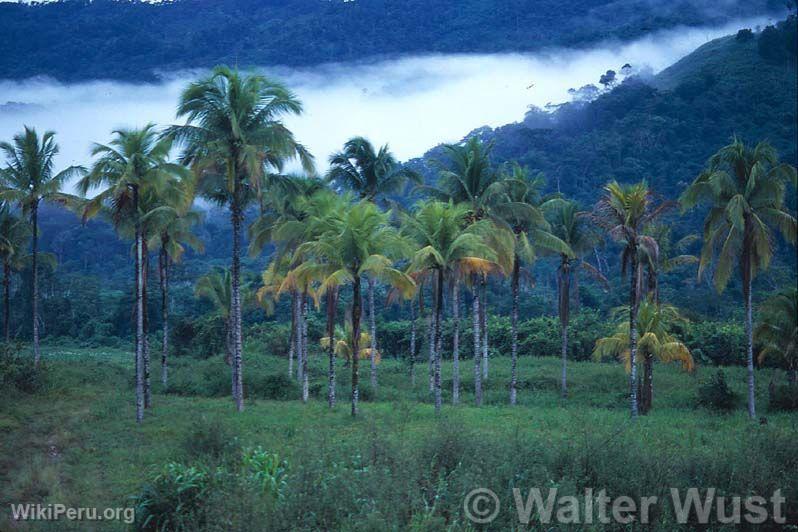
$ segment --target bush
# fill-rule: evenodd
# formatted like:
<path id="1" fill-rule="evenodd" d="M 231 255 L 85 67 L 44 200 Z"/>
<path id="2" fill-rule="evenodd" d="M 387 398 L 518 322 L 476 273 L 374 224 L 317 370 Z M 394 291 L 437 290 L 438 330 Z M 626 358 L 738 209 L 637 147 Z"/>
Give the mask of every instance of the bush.
<path id="1" fill-rule="evenodd" d="M 32 357 L 24 357 L 20 354 L 21 348 L 18 344 L 2 344 L 0 348 L 0 388 L 13 388 L 24 393 L 36 393 L 46 388 L 49 383 L 47 367 L 42 362 L 37 369 L 33 364 Z"/>
<path id="2" fill-rule="evenodd" d="M 732 391 L 727 384 L 724 372 L 718 369 L 718 372 L 708 381 L 700 386 L 698 392 L 698 404 L 706 408 L 726 412 L 735 409 L 739 401 L 739 395 Z"/>
<path id="3" fill-rule="evenodd" d="M 212 421 L 202 418 L 193 431 L 188 434 L 183 443 L 183 446 L 190 458 L 201 458 L 207 461 L 216 463 L 222 461 L 225 457 L 237 453 L 240 447 L 236 436 L 223 424 L 217 420 Z"/>
<path id="4" fill-rule="evenodd" d="M 677 331 L 677 336 L 681 338 L 691 351 L 694 357 L 699 363 L 725 366 L 730 365 L 745 365 L 745 359 L 744 345 L 746 345 L 743 325 L 741 323 L 698 321 L 686 323 L 682 331 Z"/>
<path id="5" fill-rule="evenodd" d="M 787 384 L 773 387 L 770 391 L 769 400 L 769 410 L 774 411 L 794 411 L 798 410 L 798 386 Z"/>
<path id="6" fill-rule="evenodd" d="M 292 400 L 297 399 L 300 395 L 300 388 L 298 382 L 283 373 L 277 374 L 266 374 L 250 371 L 244 374 L 244 387 L 245 391 L 251 397 L 272 400 Z"/>
<path id="7" fill-rule="evenodd" d="M 171 328 L 171 347 L 175 356 L 189 356 L 197 358 L 207 358 L 224 353 L 226 348 L 226 340 L 224 322 L 220 316 L 208 316 L 200 319 L 180 319 L 175 321 Z"/>
<path id="8" fill-rule="evenodd" d="M 287 465 L 285 461 L 280 459 L 276 453 L 272 453 L 265 451 L 261 446 L 244 450 L 242 458 L 242 464 L 247 473 L 248 478 L 255 483 L 261 493 L 276 499 L 282 499 L 286 485 L 287 472 L 286 474 Z"/>
<path id="9" fill-rule="evenodd" d="M 210 488 L 211 475 L 202 468 L 169 462 L 150 484 L 145 485 L 140 495 L 134 499 L 136 520 L 135 526 L 136 530 L 155 531 L 176 530 L 185 528 L 188 523 L 194 523 Z"/>

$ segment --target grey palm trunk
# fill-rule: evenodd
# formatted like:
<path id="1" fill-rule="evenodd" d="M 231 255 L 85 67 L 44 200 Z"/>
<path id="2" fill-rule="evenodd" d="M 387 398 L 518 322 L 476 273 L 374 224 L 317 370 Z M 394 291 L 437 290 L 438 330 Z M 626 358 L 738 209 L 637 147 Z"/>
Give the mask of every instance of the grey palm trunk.
<path id="1" fill-rule="evenodd" d="M 571 273 L 570 268 L 570 261 L 567 257 L 563 257 L 561 262 L 558 281 L 559 289 L 559 299 L 558 312 L 560 320 L 561 330 L 561 398 L 566 399 L 568 394 L 567 385 L 567 365 L 568 343 L 568 330 L 570 318 L 570 277 Z"/>
<path id="2" fill-rule="evenodd" d="M 152 405 L 151 374 L 151 363 L 149 339 L 148 295 L 149 255 L 146 240 L 143 233 L 141 237 L 143 251 L 142 260 L 142 274 L 143 282 L 142 297 L 143 301 L 142 305 L 143 315 L 143 334 L 142 338 L 143 348 L 144 393 L 144 408 L 149 409 Z"/>
<path id="3" fill-rule="evenodd" d="M 444 273 L 442 267 L 437 270 L 437 279 L 435 308 L 434 331 L 435 354 L 434 357 L 434 390 L 435 410 L 436 414 L 440 414 L 442 403 L 441 376 L 441 347 L 443 307 Z"/>
<path id="4" fill-rule="evenodd" d="M 359 391 L 359 349 L 361 309 L 361 279 L 359 275 L 355 273 L 353 284 L 352 319 L 352 360 L 351 369 L 352 373 L 351 384 L 351 414 L 354 418 L 358 413 Z"/>
<path id="5" fill-rule="evenodd" d="M 378 384 L 377 375 L 376 354 L 377 350 L 375 306 L 375 282 L 373 277 L 368 277 L 368 284 L 369 313 L 370 347 L 370 383 L 373 390 L 376 390 Z"/>
<path id="6" fill-rule="evenodd" d="M 32 325 L 34 360 L 34 366 L 38 366 L 40 359 L 39 332 L 38 307 L 38 269 L 37 265 L 38 257 L 38 199 L 33 204 L 31 213 L 32 229 Z"/>
<path id="7" fill-rule="evenodd" d="M 169 324 L 168 278 L 168 267 L 169 258 L 163 246 L 166 242 L 162 242 L 162 246 L 159 256 L 159 264 L 161 291 L 162 301 L 161 300 L 162 310 L 162 344 L 161 367 L 161 379 L 164 387 L 168 386 L 168 346 Z"/>
<path id="8" fill-rule="evenodd" d="M 303 379 L 303 375 L 302 356 L 303 352 L 302 345 L 302 325 L 301 302 L 301 297 L 299 293 L 295 291 L 293 303 L 295 319 L 294 324 L 294 333 L 293 333 L 296 356 L 297 360 L 297 380 L 301 383 Z"/>
<path id="9" fill-rule="evenodd" d="M 481 366 L 482 358 L 482 353 L 480 347 L 481 342 L 480 321 L 480 304 L 477 283 L 473 281 L 472 286 L 472 306 L 473 328 L 473 340 L 474 346 L 473 350 L 474 362 L 475 401 L 476 406 L 481 406 L 483 398 L 482 387 L 482 370 Z"/>
<path id="10" fill-rule="evenodd" d="M 140 222 L 138 212 L 138 187 L 133 185 L 133 196 L 135 223 L 135 241 L 136 255 L 134 263 L 136 283 L 135 293 L 136 303 L 135 362 L 135 382 L 136 420 L 139 423 L 143 421 L 144 413 L 143 345 L 144 326 L 143 317 L 143 288 L 142 261 L 143 252 Z"/>
<path id="11" fill-rule="evenodd" d="M 459 346 L 460 327 L 459 316 L 459 282 L 456 278 L 452 287 L 452 315 L 453 321 L 452 356 L 453 363 L 452 390 L 452 404 L 459 404 L 460 388 Z"/>
<path id="12" fill-rule="evenodd" d="M 511 283 L 512 299 L 511 322 L 511 371 L 510 394 L 510 405 L 516 405 L 517 401 L 517 366 L 518 344 L 518 324 L 519 300 L 520 258 L 516 255 L 514 259 L 512 278 Z"/>
<path id="13" fill-rule="evenodd" d="M 743 258 L 743 293 L 745 300 L 745 323 L 746 345 L 747 378 L 748 396 L 748 414 L 750 419 L 756 419 L 755 392 L 755 380 L 753 356 L 753 321 L 752 298 L 752 266 L 750 254 L 746 253 Z M 752 248 L 744 245 L 744 249 L 750 249 Z M 747 230 L 750 224 L 746 224 Z"/>
<path id="14" fill-rule="evenodd" d="M 308 355 L 308 326 L 307 319 L 308 307 L 307 292 L 306 289 L 303 293 L 302 302 L 302 373 L 302 401 L 307 403 L 309 395 Z"/>
<path id="15" fill-rule="evenodd" d="M 233 356 L 232 364 L 233 368 L 233 392 L 237 411 L 241 412 L 244 408 L 242 377 L 242 362 L 243 354 L 240 279 L 241 268 L 240 263 L 242 214 L 240 208 L 237 175 L 234 183 L 233 200 L 231 204 L 231 214 L 233 230 L 233 242 L 231 276 L 231 309 Z"/>
<path id="16" fill-rule="evenodd" d="M 482 374 L 483 380 L 487 380 L 489 375 L 489 348 L 488 337 L 487 314 L 487 280 L 484 274 L 481 281 L 482 300 L 480 308 L 481 318 L 481 324 L 482 340 L 481 344 L 482 352 Z"/>
<path id="17" fill-rule="evenodd" d="M 411 327 L 410 350 L 409 358 L 410 370 L 410 376 L 411 386 L 415 387 L 416 380 L 415 371 L 416 338 L 417 334 L 416 310 L 414 301 L 411 301 L 410 307 L 411 313 Z"/>
<path id="18" fill-rule="evenodd" d="M 435 326 L 434 291 L 433 289 L 433 302 L 428 318 L 428 328 L 427 332 L 428 340 L 428 386 L 430 394 L 434 393 L 434 366 L 435 344 L 434 328 Z"/>
<path id="19" fill-rule="evenodd" d="M 633 250 L 631 254 L 630 285 L 630 304 L 629 317 L 630 339 L 630 398 L 631 416 L 635 420 L 638 416 L 637 375 L 637 365 L 638 337 L 637 322 L 638 300 L 638 286 L 639 278 L 637 252 L 636 245 L 633 245 Z"/>
<path id="20" fill-rule="evenodd" d="M 288 374 L 289 378 L 293 378 L 294 374 L 294 370 L 293 366 L 296 349 L 295 350 L 296 339 L 295 335 L 296 319 L 296 301 L 295 296 L 292 291 L 291 306 L 291 319 L 288 360 Z"/>
<path id="21" fill-rule="evenodd" d="M 334 339 L 335 327 L 335 320 L 337 301 L 337 293 L 336 289 L 330 289 L 326 295 L 327 299 L 326 303 L 327 319 L 327 335 L 329 339 L 328 352 L 329 361 L 328 374 L 328 406 L 332 409 L 335 405 L 336 400 L 335 385 L 335 381 L 336 377 L 335 372 L 335 343 Z"/>

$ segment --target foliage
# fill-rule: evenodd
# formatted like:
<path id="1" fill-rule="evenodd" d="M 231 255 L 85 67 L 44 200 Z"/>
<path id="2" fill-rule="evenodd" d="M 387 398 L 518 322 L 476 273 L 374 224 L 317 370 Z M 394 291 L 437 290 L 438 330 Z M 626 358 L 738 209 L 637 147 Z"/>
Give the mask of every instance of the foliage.
<path id="1" fill-rule="evenodd" d="M 798 386 L 789 384 L 775 386 L 770 390 L 769 401 L 769 411 L 798 411 Z"/>
<path id="2" fill-rule="evenodd" d="M 34 366 L 32 357 L 24 355 L 20 344 L 4 343 L 0 345 L 0 388 L 7 391 L 14 390 L 28 394 L 40 393 L 46 390 L 50 384 L 50 373 L 47 365 L 41 364 L 37 367 Z"/>
<path id="3" fill-rule="evenodd" d="M 724 371 L 719 369 L 713 377 L 699 387 L 697 402 L 699 406 L 724 412 L 728 412 L 735 409 L 739 403 L 740 395 L 732 390 L 727 383 Z"/>
<path id="4" fill-rule="evenodd" d="M 134 498 L 136 520 L 135 529 L 143 531 L 159 531 L 180 530 L 193 520 L 200 511 L 211 484 L 211 473 L 202 467 L 190 466 L 175 462 L 168 462 L 150 483 L 146 484 L 139 495 Z"/>
<path id="5" fill-rule="evenodd" d="M 262 493 L 270 496 L 276 499 L 281 499 L 284 497 L 287 484 L 287 463 L 279 457 L 276 453 L 272 453 L 265 450 L 260 445 L 256 447 L 245 449 L 242 456 L 242 462 L 244 468 Z"/>

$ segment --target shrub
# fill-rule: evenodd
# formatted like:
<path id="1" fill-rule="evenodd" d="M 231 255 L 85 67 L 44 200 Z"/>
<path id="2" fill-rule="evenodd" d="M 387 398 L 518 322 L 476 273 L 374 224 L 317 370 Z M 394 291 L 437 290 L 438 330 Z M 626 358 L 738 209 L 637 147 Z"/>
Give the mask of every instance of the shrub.
<path id="1" fill-rule="evenodd" d="M 727 384 L 724 372 L 719 369 L 716 374 L 708 381 L 700 386 L 698 392 L 698 404 L 706 408 L 725 412 L 733 410 L 737 405 L 739 401 L 739 395 L 732 391 Z"/>
<path id="2" fill-rule="evenodd" d="M 47 366 L 41 362 L 38 368 L 33 366 L 32 357 L 24 357 L 20 354 L 21 348 L 18 344 L 2 344 L 0 348 L 0 388 L 13 388 L 24 393 L 36 393 L 46 388 L 49 383 Z"/>
<path id="3" fill-rule="evenodd" d="M 298 382 L 283 373 L 277 374 L 265 374 L 251 371 L 244 374 L 244 387 L 246 392 L 252 397 L 271 400 L 292 400 L 297 399 L 300 395 L 300 388 Z"/>
<path id="4" fill-rule="evenodd" d="M 276 499 L 282 499 L 286 485 L 287 473 L 286 474 L 287 465 L 285 461 L 281 460 L 277 454 L 265 451 L 262 447 L 258 447 L 246 449 L 243 454 L 242 459 L 242 463 L 249 477 L 258 487 L 262 493 Z"/>
<path id="5" fill-rule="evenodd" d="M 183 447 L 191 458 L 203 458 L 209 461 L 218 462 L 227 456 L 236 453 L 239 449 L 238 440 L 227 426 L 217 420 L 209 421 L 203 417 L 184 440 Z"/>
<path id="6" fill-rule="evenodd" d="M 201 468 L 170 462 L 164 468 L 153 480 L 150 484 L 145 485 L 140 495 L 134 499 L 136 520 L 135 529 L 145 531 L 158 531 L 183 529 L 187 523 L 195 522 L 211 483 L 211 476 L 207 471 Z"/>
<path id="7" fill-rule="evenodd" d="M 223 354 L 226 348 L 226 341 L 224 323 L 220 316 L 208 316 L 200 319 L 180 319 L 175 321 L 171 328 L 171 346 L 175 356 L 189 356 L 197 358 L 208 358 L 218 354 Z"/>
<path id="8" fill-rule="evenodd" d="M 725 366 L 730 365 L 744 365 L 745 361 L 744 345 L 746 345 L 743 325 L 738 323 L 699 321 L 687 323 L 682 331 L 677 331 L 677 336 L 681 338 L 691 351 L 694 357 L 699 363 Z"/>
<path id="9" fill-rule="evenodd" d="M 769 410 L 774 411 L 794 411 L 798 410 L 798 386 L 794 385 L 782 385 L 771 388 L 769 396 Z"/>

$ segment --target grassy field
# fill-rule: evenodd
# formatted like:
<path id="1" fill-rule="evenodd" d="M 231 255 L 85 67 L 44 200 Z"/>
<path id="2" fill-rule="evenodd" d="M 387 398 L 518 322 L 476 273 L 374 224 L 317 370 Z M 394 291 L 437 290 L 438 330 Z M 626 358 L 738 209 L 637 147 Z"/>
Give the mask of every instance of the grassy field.
<path id="1" fill-rule="evenodd" d="M 379 366 L 380 388 L 363 390 L 362 416 L 350 418 L 347 369 L 339 366 L 339 405 L 331 412 L 325 402 L 325 359 L 311 359 L 311 401 L 306 405 L 297 400 L 299 388 L 287 377 L 286 360 L 264 355 L 257 346 L 251 346 L 245 368 L 246 410 L 238 415 L 227 393 L 229 374 L 221 361 L 174 360 L 171 389 L 162 391 L 154 368 L 154 405 L 140 426 L 134 423 L 132 355 L 124 351 L 53 348 L 44 350 L 48 386 L 33 395 L 5 389 L 0 414 L 0 530 L 69 529 L 69 523 L 45 524 L 12 522 L 9 504 L 24 502 L 58 503 L 78 507 L 126 507 L 169 462 L 195 465 L 208 471 L 231 470 L 242 450 L 259 445 L 286 461 L 285 485 L 277 502 L 236 481 L 216 481 L 204 496 L 202 508 L 186 517 L 185 527 L 218 530 L 306 529 L 399 530 L 479 529 L 464 514 L 463 497 L 475 488 L 486 487 L 497 493 L 503 509 L 488 529 L 519 528 L 512 489 L 559 488 L 559 494 L 582 495 L 586 488 L 605 489 L 610 495 L 659 496 L 662 501 L 652 519 L 657 529 L 670 530 L 676 527 L 667 488 L 715 487 L 725 495 L 769 495 L 780 487 L 791 520 L 798 518 L 798 415 L 766 412 L 769 370 L 758 371 L 758 398 L 766 424 L 749 422 L 742 406 L 726 415 L 695 406 L 698 387 L 717 370 L 708 366 L 688 375 L 674 367 L 656 366 L 654 410 L 634 424 L 628 422 L 627 379 L 620 365 L 586 362 L 570 364 L 570 398 L 563 402 L 558 395 L 559 361 L 555 358 L 520 359 L 519 407 L 507 406 L 508 359 L 492 359 L 484 408 L 473 408 L 473 362 L 463 362 L 463 405 L 447 405 L 437 420 L 427 393 L 426 364 L 417 365 L 417 385 L 411 388 L 405 363 L 388 359 Z M 743 397 L 744 369 L 727 368 L 728 383 Z M 533 521 L 527 528 L 599 530 L 618 525 L 543 526 Z M 73 529 L 126 529 L 125 523 L 82 523 Z M 442 369 L 450 400 L 451 364 Z"/>

